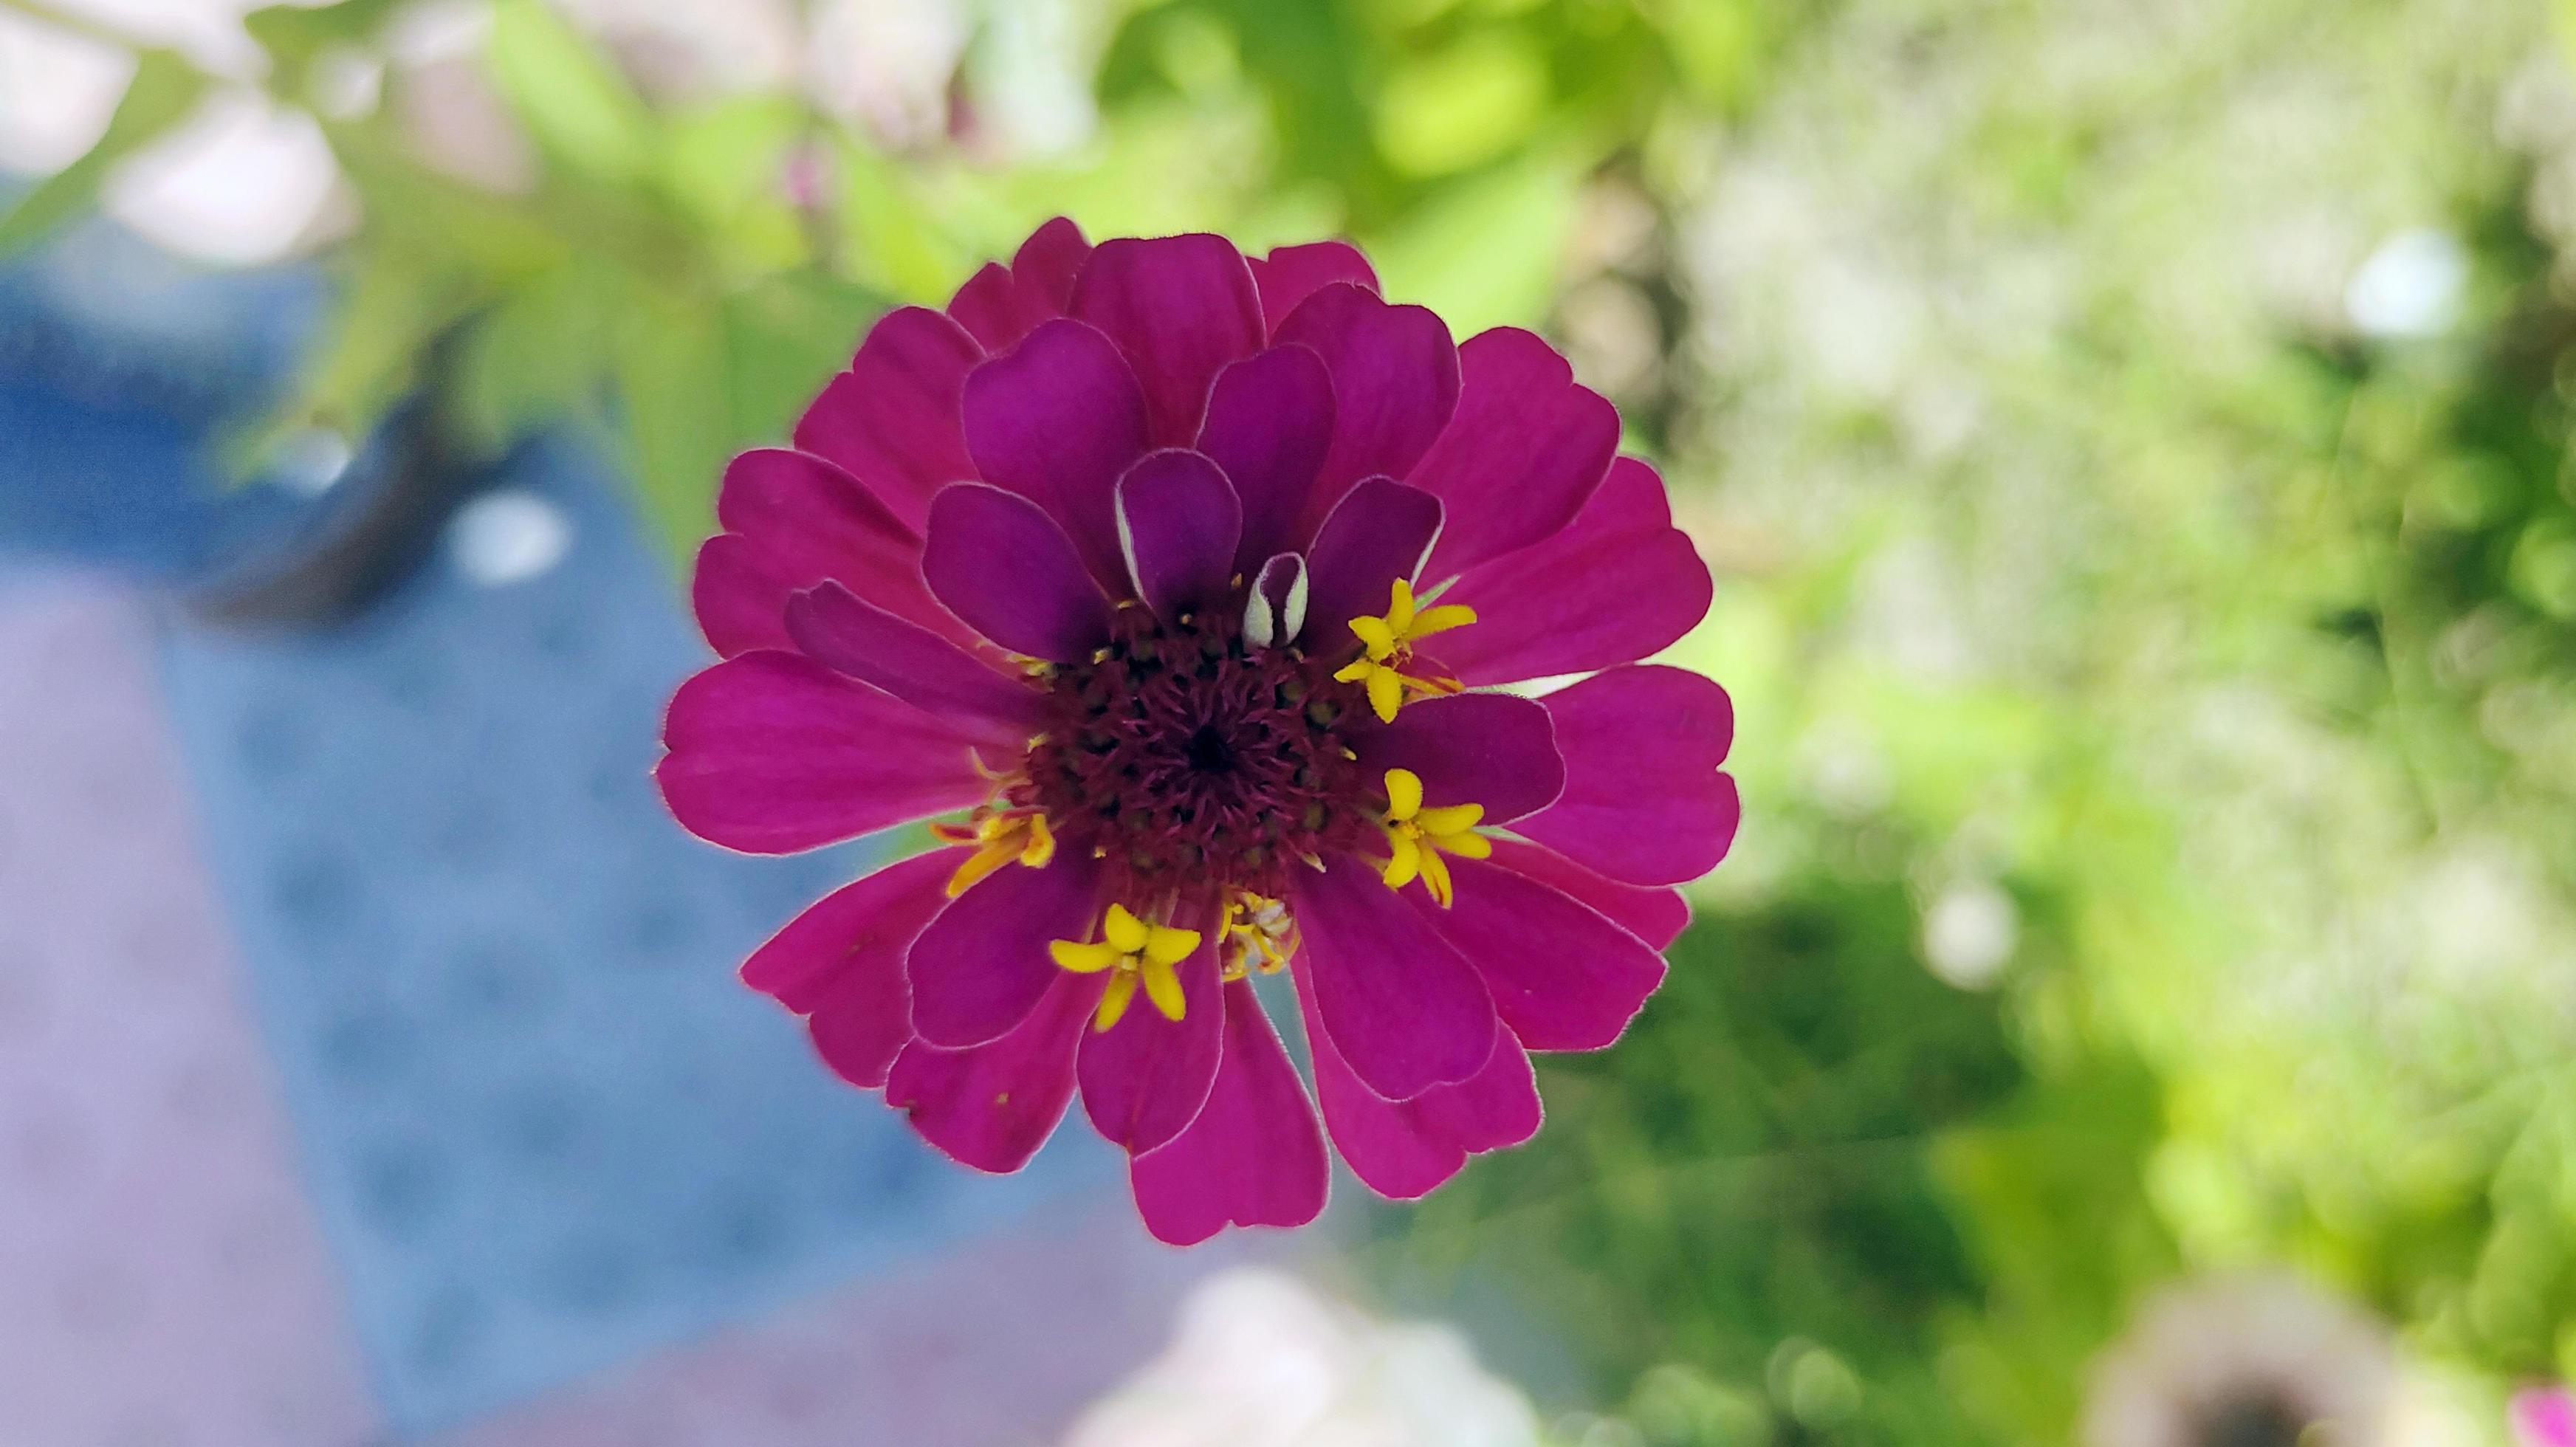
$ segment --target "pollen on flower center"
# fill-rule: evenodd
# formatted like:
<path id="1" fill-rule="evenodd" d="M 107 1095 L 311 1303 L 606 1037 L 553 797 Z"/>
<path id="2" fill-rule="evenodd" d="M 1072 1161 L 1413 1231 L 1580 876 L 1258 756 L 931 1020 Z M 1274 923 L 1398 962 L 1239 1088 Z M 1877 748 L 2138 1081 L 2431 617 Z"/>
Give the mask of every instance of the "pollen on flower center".
<path id="1" fill-rule="evenodd" d="M 1295 648 L 1249 649 L 1231 609 L 1216 608 L 1166 624 L 1141 607 L 1121 610 L 1113 640 L 1086 663 L 1059 667 L 1050 685 L 1058 720 L 1034 746 L 1007 802 L 1042 814 L 1065 847 L 1092 851 L 1108 864 L 1110 897 L 1137 904 L 1173 902 L 1182 916 L 1212 921 L 1241 893 L 1277 898 L 1302 860 L 1376 836 L 1371 784 L 1352 759 L 1341 732 L 1370 713 L 1365 694 Z"/>

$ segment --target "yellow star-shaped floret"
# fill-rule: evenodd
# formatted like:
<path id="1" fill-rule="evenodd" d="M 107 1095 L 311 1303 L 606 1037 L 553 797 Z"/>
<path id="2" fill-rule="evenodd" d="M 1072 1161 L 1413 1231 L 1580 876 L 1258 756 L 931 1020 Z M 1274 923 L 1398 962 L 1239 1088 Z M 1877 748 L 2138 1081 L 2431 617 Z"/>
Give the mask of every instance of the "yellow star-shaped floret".
<path id="1" fill-rule="evenodd" d="M 1453 903 L 1452 881 L 1444 856 L 1482 859 L 1491 856 L 1492 842 L 1474 830 L 1485 812 L 1482 805 L 1471 803 L 1423 808 L 1423 782 L 1412 771 L 1400 768 L 1386 771 L 1385 782 L 1389 803 L 1382 826 L 1393 851 L 1381 874 L 1388 886 L 1399 889 L 1419 876 L 1435 901 L 1445 909 Z"/>
<path id="2" fill-rule="evenodd" d="M 1142 921 L 1121 904 L 1110 904 L 1101 925 L 1101 939 L 1095 942 L 1053 941 L 1048 949 L 1054 962 L 1068 971 L 1086 974 L 1112 972 L 1094 1017 L 1094 1031 L 1107 1031 L 1122 1019 L 1140 985 L 1159 1013 L 1175 1023 L 1183 1018 L 1185 1001 L 1175 968 L 1200 948 L 1201 932 Z"/>
<path id="3" fill-rule="evenodd" d="M 1392 722 L 1408 691 L 1418 695 L 1456 692 L 1456 681 L 1415 676 L 1404 671 L 1410 663 L 1414 644 L 1422 638 L 1476 622 L 1474 609 L 1453 603 L 1419 610 L 1410 582 L 1398 577 L 1392 584 L 1390 607 L 1384 616 L 1351 618 L 1348 626 L 1364 647 L 1362 656 L 1335 673 L 1336 681 L 1364 683 L 1372 709 L 1382 721 Z"/>

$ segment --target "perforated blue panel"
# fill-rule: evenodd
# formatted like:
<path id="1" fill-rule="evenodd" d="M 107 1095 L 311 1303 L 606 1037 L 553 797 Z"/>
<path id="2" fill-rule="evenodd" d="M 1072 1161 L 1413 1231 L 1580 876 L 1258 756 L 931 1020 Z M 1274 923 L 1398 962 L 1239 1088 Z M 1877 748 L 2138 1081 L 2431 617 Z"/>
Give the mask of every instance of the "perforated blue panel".
<path id="1" fill-rule="evenodd" d="M 857 851 L 795 860 L 736 859 L 686 837 L 663 813 L 648 778 L 662 706 L 673 684 L 705 659 L 659 563 L 647 556 L 599 472 L 572 448 L 549 444 L 517 458 L 499 482 L 549 500 L 571 524 L 571 551 L 542 577 L 477 587 L 443 557 L 402 596 L 350 631 L 265 642 L 182 634 L 168 643 L 168 683 L 218 879 L 255 978 L 255 997 L 281 1069 L 311 1191 L 348 1278 L 356 1324 L 393 1423 L 410 1434 L 452 1424 L 581 1372 L 976 1233 L 1052 1194 L 1119 1190 L 1107 1152 L 1071 1129 L 1018 1179 L 976 1177 L 927 1152 L 879 1102 L 831 1081 L 791 1020 L 735 982 L 734 964 L 770 930 L 863 864 Z"/>

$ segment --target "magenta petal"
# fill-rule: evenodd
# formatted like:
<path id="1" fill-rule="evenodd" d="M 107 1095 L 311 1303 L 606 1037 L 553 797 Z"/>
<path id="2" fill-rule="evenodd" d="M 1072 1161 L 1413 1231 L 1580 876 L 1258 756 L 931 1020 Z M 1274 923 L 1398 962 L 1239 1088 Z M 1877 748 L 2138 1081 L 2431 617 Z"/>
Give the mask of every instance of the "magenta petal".
<path id="1" fill-rule="evenodd" d="M 1185 1000 L 1182 1020 L 1172 1022 L 1143 1000 L 1136 1001 L 1110 1030 L 1087 1032 L 1080 1051 L 1078 1071 L 1085 1112 L 1101 1135 L 1137 1155 L 1153 1150 L 1176 1138 L 1199 1115 L 1216 1078 L 1222 1042 L 1224 1009 L 1218 948 L 1212 940 L 1177 969 Z"/>
<path id="2" fill-rule="evenodd" d="M 1729 849 L 1741 816 L 1734 780 L 1720 771 L 1732 738 L 1732 705 L 1721 687 L 1702 676 L 1664 666 L 1632 665 L 1606 671 L 1544 698 L 1565 763 L 1565 789 L 1556 803 L 1516 825 L 1516 831 L 1591 870 L 1633 885 L 1674 885 L 1694 880 L 1715 867 Z"/>
<path id="3" fill-rule="evenodd" d="M 1214 462 L 1196 452 L 1175 448 L 1147 454 L 1118 483 L 1117 503 L 1121 548 L 1137 595 L 1165 620 L 1221 600 L 1228 594 L 1243 513 L 1232 487 Z"/>
<path id="4" fill-rule="evenodd" d="M 1078 288 L 1078 278 L 1094 250 L 1078 226 L 1068 218 L 1059 215 L 1039 225 L 1015 252 L 1010 270 L 1025 290 L 1059 315 L 1068 312 Z"/>
<path id="5" fill-rule="evenodd" d="M 1023 243 L 1010 266 L 987 264 L 962 286 L 948 305 L 947 312 L 991 353 L 1008 350 L 1043 322 L 1065 315 L 1077 276 L 1090 249 L 1077 226 L 1060 216 L 1042 225 Z"/>
<path id="6" fill-rule="evenodd" d="M 1068 315 L 1097 327 L 1122 350 L 1145 394 L 1153 440 L 1164 445 L 1187 445 L 1195 439 L 1209 400 L 1209 386 L 1221 368 L 1262 348 L 1267 333 L 1251 274 L 1238 250 L 1221 236 L 1201 233 L 1148 239 L 1122 238 L 1101 243 L 1083 268 Z"/>
<path id="7" fill-rule="evenodd" d="M 824 985 L 805 1024 L 816 1053 L 841 1080 L 861 1089 L 881 1088 L 898 1053 L 913 1040 L 909 1025 L 909 992 L 900 965 L 900 949 L 893 968 L 853 970 Z"/>
<path id="8" fill-rule="evenodd" d="M 1687 536 L 1671 526 L 1663 485 L 1651 468 L 1634 458 L 1621 458 L 1575 522 L 1555 537 L 1473 568 L 1442 596 L 1444 601 L 1466 604 L 1478 612 L 1476 624 L 1442 636 L 1436 646 L 1444 665 L 1469 684 L 1492 684 L 1596 670 L 1636 661 L 1673 643 L 1705 617 L 1712 597 L 1711 575 Z"/>
<path id="9" fill-rule="evenodd" d="M 1444 323 L 1424 307 L 1391 305 L 1358 286 L 1337 282 L 1315 291 L 1278 327 L 1275 340 L 1309 345 L 1322 357 L 1331 373 L 1336 403 L 1334 438 L 1308 515 L 1329 507 L 1354 480 L 1371 475 L 1405 478 L 1448 424 L 1459 397 L 1458 358 Z"/>
<path id="10" fill-rule="evenodd" d="M 1171 1245 L 1190 1245 L 1209 1238 L 1228 1225 L 1293 1227 L 1315 1219 L 1325 1205 L 1329 1184 L 1328 1157 L 1312 1104 L 1248 980 L 1225 984 L 1221 1060 L 1212 1090 L 1194 1122 L 1171 1142 L 1131 1161 L 1131 1184 L 1142 1219 L 1153 1236 Z"/>
<path id="11" fill-rule="evenodd" d="M 942 885 L 968 851 L 948 848 L 888 865 L 824 898 L 796 918 L 744 962 L 741 973 L 745 983 L 772 996 L 793 1012 L 805 1016 L 819 1052 L 840 1077 L 862 1088 L 880 1087 L 897 1052 L 912 1038 L 903 958 L 910 942 L 946 902 Z"/>
<path id="12" fill-rule="evenodd" d="M 949 1051 L 917 1040 L 903 1049 L 885 1082 L 888 1103 L 907 1112 L 911 1125 L 924 1139 L 962 1164 L 993 1173 L 1015 1172 L 1033 1157 L 1062 1117 L 1074 1089 L 1074 1052 L 1103 987 L 1103 978 L 1053 971 L 1054 978 L 1023 1022 L 1004 1036 L 973 1048 Z"/>
<path id="13" fill-rule="evenodd" d="M 834 980 L 872 965 L 889 954 L 899 976 L 904 948 L 945 902 L 942 886 L 967 851 L 953 847 L 914 856 L 885 866 L 845 886 L 806 909 L 758 949 L 740 967 L 744 984 L 772 997 L 795 1014 L 809 1014 Z"/>
<path id="14" fill-rule="evenodd" d="M 1469 1155 L 1520 1143 L 1536 1133 L 1543 1114 L 1527 1052 L 1506 1032 L 1498 1032 L 1488 1064 L 1467 1082 L 1434 1088 L 1407 1102 L 1389 1102 L 1368 1091 L 1343 1061 L 1315 1016 L 1311 988 L 1300 987 L 1301 1010 L 1312 1056 L 1317 1101 L 1332 1143 L 1362 1182 L 1382 1196 L 1403 1201 L 1421 1197 L 1457 1173 Z"/>
<path id="15" fill-rule="evenodd" d="M 1016 494 L 980 484 L 958 484 L 944 491 L 933 505 L 921 567 L 931 589 L 944 605 L 994 644 L 1017 654 L 1064 663 L 1083 661 L 1109 637 L 1111 607 L 1060 527 L 1039 506 Z"/>
<path id="16" fill-rule="evenodd" d="M 1075 320 L 1056 320 L 1041 325 L 1012 351 L 977 368 L 966 380 L 963 405 L 966 441 L 983 480 L 1041 504 L 1058 522 L 1103 586 L 1121 587 L 1124 577 L 1112 505 L 1115 482 L 1147 449 L 1144 395 L 1114 343 L 1096 329 Z"/>
<path id="17" fill-rule="evenodd" d="M 1493 861 L 1502 867 L 1566 893 L 1660 951 L 1669 947 L 1690 923 L 1690 906 L 1678 890 L 1667 887 L 1648 887 L 1619 883 L 1579 866 L 1549 848 L 1505 836 L 1493 839 Z"/>
<path id="18" fill-rule="evenodd" d="M 1430 576 L 1440 579 L 1551 536 L 1570 522 L 1601 483 L 1617 449 L 1620 419 L 1608 400 L 1574 383 L 1568 362 L 1538 336 L 1517 328 L 1495 328 L 1470 339 L 1459 348 L 1460 389 L 1456 411 L 1438 440 L 1407 479 L 1442 498 L 1453 518 L 1430 565 Z"/>
<path id="19" fill-rule="evenodd" d="M 1296 874 L 1292 904 L 1319 1016 L 1337 1051 L 1373 1093 L 1390 1100 L 1408 1100 L 1435 1086 L 1466 1080 L 1487 1063 L 1497 1030 L 1492 1000 L 1473 966 L 1431 930 L 1398 891 L 1389 889 L 1374 870 L 1353 857 L 1328 858 L 1326 870 Z"/>
<path id="20" fill-rule="evenodd" d="M 1318 353 L 1293 345 L 1273 348 L 1228 366 L 1215 380 L 1197 446 L 1224 470 L 1242 501 L 1245 522 L 1234 570 L 1247 575 L 1266 558 L 1298 547 L 1307 541 L 1298 531 L 1333 434 L 1334 402 L 1331 376 Z"/>
<path id="21" fill-rule="evenodd" d="M 1493 1055 L 1476 1076 L 1455 1086 L 1439 1087 L 1408 1103 L 1424 1129 L 1438 1132 L 1472 1155 L 1519 1144 L 1533 1137 L 1543 1122 L 1543 1109 L 1527 1048 L 1507 1031 L 1498 1031 Z"/>
<path id="22" fill-rule="evenodd" d="M 1395 579 L 1412 580 L 1441 532 L 1444 512 L 1438 500 L 1416 488 L 1375 476 L 1352 488 L 1323 524 L 1308 555 L 1308 630 L 1318 652 L 1356 651 L 1359 642 L 1347 626 L 1351 618 L 1386 614 Z"/>
<path id="23" fill-rule="evenodd" d="M 1350 283 L 1375 294 L 1381 288 L 1372 267 L 1356 248 L 1344 242 L 1328 241 L 1277 248 L 1250 263 L 1266 320 L 1274 332 L 1293 311 L 1317 290 L 1332 283 Z"/>
<path id="24" fill-rule="evenodd" d="M 1484 806 L 1484 825 L 1508 824 L 1547 807 L 1564 791 L 1566 775 L 1548 708 L 1537 701 L 1500 693 L 1468 693 L 1417 700 L 1404 706 L 1394 723 L 1359 746 L 1364 767 L 1372 774 L 1403 767 L 1421 778 L 1426 802 L 1432 806 L 1472 803 Z"/>
<path id="25" fill-rule="evenodd" d="M 1713 594 L 1711 575 L 1686 534 L 1669 528 L 1645 538 L 1601 541 L 1587 547 L 1544 544 L 1490 563 L 1461 579 L 1441 600 L 1465 604 L 1478 612 L 1478 623 L 1440 639 L 1436 646 L 1452 675 L 1469 684 L 1499 684 L 1589 671 L 1637 661 L 1671 645 L 1706 616 Z"/>
<path id="26" fill-rule="evenodd" d="M 991 782 L 974 768 L 973 737 L 940 719 L 797 655 L 761 650 L 720 663 L 685 681 L 670 704 L 665 729 L 666 754 L 655 771 L 667 805 L 685 828 L 714 844 L 752 853 L 793 853 L 977 802 L 991 794 Z"/>
<path id="27" fill-rule="evenodd" d="M 1052 863 L 1040 869 L 1014 863 L 983 879 L 947 905 L 910 945 L 905 966 L 912 991 L 914 1030 L 925 1042 L 942 1049 L 968 1049 L 1013 1031 L 1029 1014 L 1062 971 L 1049 956 L 1051 941 L 1089 939 L 1100 912 L 1098 863 L 1084 851 L 1060 850 Z"/>
<path id="28" fill-rule="evenodd" d="M 1499 1017 L 1529 1050 L 1597 1050 L 1615 1041 L 1665 975 L 1665 962 L 1647 943 L 1561 891 L 1487 861 L 1456 859 L 1449 863 L 1455 894 L 1453 907 L 1444 910 L 1424 896 L 1414 902 L 1434 929 L 1475 965 L 1492 995 Z"/>
<path id="29" fill-rule="evenodd" d="M 789 600 L 789 632 L 803 653 L 830 668 L 878 688 L 931 713 L 956 717 L 963 726 L 982 726 L 1001 742 L 1019 745 L 1044 728 L 1050 716 L 1042 693 L 1017 674 L 1007 676 L 942 637 L 860 600 L 838 584 L 828 582 Z"/>
<path id="30" fill-rule="evenodd" d="M 761 649 L 782 650 L 794 647 L 785 629 L 785 599 L 812 580 L 787 577 L 752 539 L 727 532 L 708 539 L 700 548 L 691 577 L 692 610 L 709 645 L 723 658 Z"/>
<path id="31" fill-rule="evenodd" d="M 1024 291 L 1006 266 L 989 262 L 980 268 L 955 292 L 945 308 L 947 314 L 988 352 L 1005 351 L 1038 325 L 1061 313 L 1046 307 L 1040 299 Z"/>
<path id="32" fill-rule="evenodd" d="M 920 536 L 836 464 L 811 454 L 780 449 L 754 449 L 729 462 L 718 497 L 718 520 L 727 530 L 703 547 L 692 591 L 697 616 L 712 645 L 724 656 L 789 645 L 783 625 L 787 600 L 792 593 L 832 578 L 864 599 L 932 629 L 955 631 L 958 625 L 930 597 L 918 571 Z"/>
<path id="33" fill-rule="evenodd" d="M 982 346 L 947 315 L 921 307 L 902 307 L 885 315 L 871 329 L 846 371 L 832 379 L 796 426 L 795 446 L 824 456 L 854 475 L 902 521 L 916 528 L 940 486 L 975 475 L 962 437 L 961 394 L 968 373 L 985 358 Z"/>

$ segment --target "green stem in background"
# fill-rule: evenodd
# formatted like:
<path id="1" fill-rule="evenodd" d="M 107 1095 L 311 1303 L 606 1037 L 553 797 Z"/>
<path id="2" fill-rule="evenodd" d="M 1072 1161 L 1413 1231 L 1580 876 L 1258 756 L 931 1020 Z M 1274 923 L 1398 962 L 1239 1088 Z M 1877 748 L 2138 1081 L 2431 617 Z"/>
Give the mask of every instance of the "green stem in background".
<path id="1" fill-rule="evenodd" d="M 144 49 L 144 43 L 93 18 L 64 11 L 43 0 L 0 0 L 0 9 L 16 13 L 49 27 L 128 51 Z"/>

